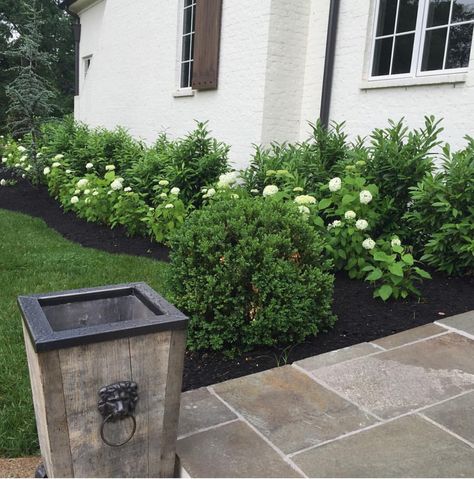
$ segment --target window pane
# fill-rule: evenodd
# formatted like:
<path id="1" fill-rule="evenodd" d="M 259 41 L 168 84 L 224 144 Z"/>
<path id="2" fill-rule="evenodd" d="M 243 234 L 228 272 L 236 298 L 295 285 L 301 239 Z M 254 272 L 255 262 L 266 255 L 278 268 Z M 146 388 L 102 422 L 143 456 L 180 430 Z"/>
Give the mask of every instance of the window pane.
<path id="1" fill-rule="evenodd" d="M 189 7 L 191 8 L 185 8 L 184 13 L 183 34 L 190 33 L 191 31 L 192 13 L 193 7 Z"/>
<path id="2" fill-rule="evenodd" d="M 191 58 L 191 36 L 193 35 L 187 35 L 183 37 L 182 54 L 182 61 L 190 60 Z"/>
<path id="3" fill-rule="evenodd" d="M 387 35 L 394 33 L 395 21 L 397 4 L 397 0 L 380 0 L 379 7 L 379 12 L 377 26 L 377 36 Z"/>
<path id="4" fill-rule="evenodd" d="M 182 63 L 181 68 L 181 88 L 186 88 L 190 86 L 190 62 L 185 62 L 187 63 Z"/>
<path id="5" fill-rule="evenodd" d="M 411 66 L 413 51 L 414 42 L 415 34 L 409 34 L 395 37 L 394 58 L 393 56 L 392 74 L 396 74 L 409 73 L 411 70 Z"/>
<path id="6" fill-rule="evenodd" d="M 422 69 L 424 71 L 438 70 L 443 68 L 443 64 L 445 47 L 446 42 L 447 28 L 442 28 L 440 29 L 430 30 L 426 31 L 425 41 L 423 54 Z"/>
<path id="7" fill-rule="evenodd" d="M 429 27 L 448 24 L 449 20 L 449 17 L 451 0 L 430 0 L 427 25 Z"/>
<path id="8" fill-rule="evenodd" d="M 451 23 L 474 20 L 474 0 L 455 0 L 453 6 Z"/>
<path id="9" fill-rule="evenodd" d="M 185 7 L 190 5 L 192 4 L 194 0 L 185 0 L 184 3 L 184 5 Z"/>
<path id="10" fill-rule="evenodd" d="M 471 48 L 474 24 L 470 23 L 471 24 L 465 24 L 453 26 L 450 29 L 449 39 L 446 63 L 446 68 L 450 69 L 453 68 L 464 68 L 469 66 L 469 60 Z"/>
<path id="11" fill-rule="evenodd" d="M 417 17 L 418 9 L 418 0 L 400 0 L 398 19 L 397 32 L 402 32 L 411 31 L 415 30 L 416 26 Z"/>
<path id="12" fill-rule="evenodd" d="M 392 51 L 393 37 L 376 40 L 375 45 L 373 68 L 372 74 L 373 76 L 388 75 L 390 71 L 391 53 Z"/>

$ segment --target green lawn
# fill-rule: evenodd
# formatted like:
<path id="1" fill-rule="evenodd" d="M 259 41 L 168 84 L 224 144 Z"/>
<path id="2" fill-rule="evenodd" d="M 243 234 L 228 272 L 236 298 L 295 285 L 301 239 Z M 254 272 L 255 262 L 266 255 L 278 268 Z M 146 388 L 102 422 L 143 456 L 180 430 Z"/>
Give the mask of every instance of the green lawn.
<path id="1" fill-rule="evenodd" d="M 13 457 L 36 453 L 38 449 L 28 373 L 24 350 L 20 316 L 16 301 L 18 295 L 136 281 L 145 281 L 165 296 L 167 295 L 166 283 L 167 265 L 153 260 L 123 255 L 110 254 L 83 247 L 68 241 L 46 226 L 43 221 L 21 214 L 9 212 L 0 209 L 0 457 Z"/>

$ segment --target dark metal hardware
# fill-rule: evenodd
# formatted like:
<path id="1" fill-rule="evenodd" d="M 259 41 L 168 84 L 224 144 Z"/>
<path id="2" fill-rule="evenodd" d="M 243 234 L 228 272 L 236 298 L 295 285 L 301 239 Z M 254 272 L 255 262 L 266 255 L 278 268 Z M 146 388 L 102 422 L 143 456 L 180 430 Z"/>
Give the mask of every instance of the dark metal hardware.
<path id="1" fill-rule="evenodd" d="M 100 399 L 98 403 L 98 408 L 103 418 L 100 430 L 101 437 L 104 443 L 112 447 L 119 447 L 124 445 L 130 441 L 136 432 L 136 420 L 134 414 L 136 405 L 138 401 L 138 386 L 135 382 L 127 381 L 121 381 L 102 388 L 98 392 Z M 125 419 L 130 417 L 133 422 L 133 426 L 132 431 L 128 438 L 123 442 L 117 443 L 110 441 L 105 437 L 105 425 L 109 422 L 114 422 Z"/>

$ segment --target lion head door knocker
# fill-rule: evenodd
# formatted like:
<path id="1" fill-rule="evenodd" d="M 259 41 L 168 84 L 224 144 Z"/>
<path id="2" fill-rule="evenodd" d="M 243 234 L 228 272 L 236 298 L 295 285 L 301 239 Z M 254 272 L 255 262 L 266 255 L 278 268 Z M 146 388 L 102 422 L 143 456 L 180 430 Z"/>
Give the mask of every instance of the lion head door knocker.
<path id="1" fill-rule="evenodd" d="M 130 441 L 134 435 L 136 430 L 136 420 L 134 416 L 135 409 L 138 399 L 138 386 L 135 382 L 127 381 L 122 381 L 107 386 L 100 389 L 98 393 L 100 397 L 98 404 L 98 408 L 103 418 L 100 430 L 101 437 L 104 443 L 112 447 L 119 447 L 124 445 Z M 133 423 L 132 432 L 124 442 L 116 443 L 106 438 L 105 429 L 107 423 L 126 419 L 130 417 Z"/>

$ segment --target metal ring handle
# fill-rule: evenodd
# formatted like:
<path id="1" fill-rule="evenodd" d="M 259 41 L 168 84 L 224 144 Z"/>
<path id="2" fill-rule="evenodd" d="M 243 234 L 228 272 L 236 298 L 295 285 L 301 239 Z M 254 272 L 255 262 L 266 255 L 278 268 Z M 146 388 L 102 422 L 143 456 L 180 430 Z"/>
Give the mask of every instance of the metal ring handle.
<path id="1" fill-rule="evenodd" d="M 111 447 L 120 447 L 128 443 L 133 437 L 136 431 L 136 420 L 134 416 L 132 415 L 128 415 L 125 417 L 129 417 L 132 419 L 133 423 L 133 429 L 130 435 L 124 442 L 117 444 L 112 443 L 108 441 L 105 437 L 104 433 L 104 429 L 107 422 L 113 417 L 115 417 L 113 413 L 107 416 L 102 422 L 100 430 L 100 435 L 103 442 L 107 445 Z"/>

